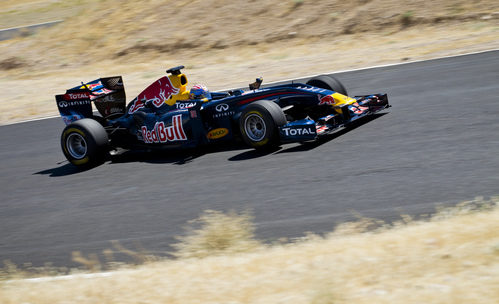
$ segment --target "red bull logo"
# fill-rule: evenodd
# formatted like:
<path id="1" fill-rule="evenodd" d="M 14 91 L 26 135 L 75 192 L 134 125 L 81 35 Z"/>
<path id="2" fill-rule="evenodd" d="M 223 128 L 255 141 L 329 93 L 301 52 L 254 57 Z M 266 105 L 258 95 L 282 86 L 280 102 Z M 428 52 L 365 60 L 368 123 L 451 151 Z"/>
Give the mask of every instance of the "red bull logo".
<path id="1" fill-rule="evenodd" d="M 334 105 L 336 102 L 332 95 L 328 95 L 323 97 L 322 97 L 320 102 L 319 105 L 323 105 L 325 104 L 330 105 Z"/>
<path id="2" fill-rule="evenodd" d="M 146 126 L 142 126 L 141 130 L 143 139 L 145 143 L 165 143 L 175 141 L 187 140 L 182 124 L 182 115 L 177 115 L 172 118 L 172 125 L 167 127 L 166 127 L 164 122 L 157 122 L 152 130 L 148 130 Z"/>
<path id="3" fill-rule="evenodd" d="M 146 103 L 151 103 L 157 108 L 161 107 L 164 103 L 167 100 L 173 95 L 179 93 L 179 89 L 173 86 L 169 78 L 165 76 L 159 79 L 148 87 L 138 95 L 133 104 L 129 110 L 129 114 L 132 114 L 145 106 Z"/>
<path id="4" fill-rule="evenodd" d="M 129 110 L 129 114 L 133 114 L 134 113 L 140 109 L 145 107 L 145 104 L 140 101 L 136 98 L 133 102 L 133 103 Z"/>

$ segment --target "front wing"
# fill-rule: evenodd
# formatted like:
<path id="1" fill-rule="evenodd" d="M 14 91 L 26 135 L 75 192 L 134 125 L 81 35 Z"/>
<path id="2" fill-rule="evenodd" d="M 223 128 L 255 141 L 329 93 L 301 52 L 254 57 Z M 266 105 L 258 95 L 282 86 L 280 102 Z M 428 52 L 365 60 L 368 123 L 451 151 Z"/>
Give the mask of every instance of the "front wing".
<path id="1" fill-rule="evenodd" d="M 279 133 L 281 142 L 301 142 L 314 140 L 321 136 L 333 134 L 356 121 L 363 118 L 377 113 L 387 108 L 391 107 L 386 94 L 374 94 L 376 95 L 358 96 L 354 97 L 358 102 L 342 106 L 334 113 L 320 118 L 316 121 L 311 119 L 306 119 L 290 122 L 283 126 L 279 127 Z"/>

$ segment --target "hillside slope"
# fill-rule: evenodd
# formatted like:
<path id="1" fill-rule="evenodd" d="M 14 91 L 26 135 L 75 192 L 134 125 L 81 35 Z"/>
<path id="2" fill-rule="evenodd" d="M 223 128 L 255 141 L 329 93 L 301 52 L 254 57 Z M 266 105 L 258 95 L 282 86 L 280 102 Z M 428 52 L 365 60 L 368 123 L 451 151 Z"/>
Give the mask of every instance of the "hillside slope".
<path id="1" fill-rule="evenodd" d="M 458 25 L 465 21 L 477 20 L 493 22 L 499 17 L 499 2 L 491 0 L 473 1 L 460 0 L 456 1 L 442 0 L 417 2 L 406 0 L 358 0 L 354 1 L 324 0 L 315 1 L 299 0 L 279 1 L 275 0 L 259 1 L 238 0 L 234 1 L 212 0 L 172 1 L 152 0 L 130 1 L 107 0 L 99 1 L 95 0 L 85 1 L 70 0 L 66 1 L 23 1 L 19 2 L 7 1 L 1 13 L 2 18 L 12 23 L 35 23 L 50 16 L 55 19 L 65 19 L 64 23 L 29 38 L 3 45 L 2 57 L 19 56 L 28 64 L 41 64 L 60 65 L 90 62 L 95 59 L 119 59 L 124 56 L 130 60 L 140 53 L 176 55 L 180 52 L 201 53 L 211 50 L 266 44 L 278 47 L 280 41 L 293 41 L 297 44 L 309 43 L 310 49 L 318 39 L 325 39 L 332 43 L 343 35 L 370 32 L 382 32 L 386 34 L 415 26 L 430 25 Z"/>
<path id="2" fill-rule="evenodd" d="M 206 0 L 163 1 L 157 0 L 124 1 L 112 0 L 5 0 L 0 3 L 0 28 L 4 28 L 62 19 L 62 23 L 38 33 L 0 42 L 0 90 L 5 94 L 0 103 L 0 124 L 29 118 L 56 114 L 53 95 L 82 81 L 88 81 L 102 76 L 123 75 L 126 83 L 127 95 L 133 98 L 143 88 L 163 73 L 166 68 L 183 64 L 191 80 L 203 83 L 214 89 L 243 86 L 256 77 L 263 76 L 266 82 L 345 69 L 464 53 L 499 48 L 499 2 L 492 0 L 475 1 L 451 0 L 420 1 L 370 0 L 343 1 L 335 0 L 236 1 Z"/>

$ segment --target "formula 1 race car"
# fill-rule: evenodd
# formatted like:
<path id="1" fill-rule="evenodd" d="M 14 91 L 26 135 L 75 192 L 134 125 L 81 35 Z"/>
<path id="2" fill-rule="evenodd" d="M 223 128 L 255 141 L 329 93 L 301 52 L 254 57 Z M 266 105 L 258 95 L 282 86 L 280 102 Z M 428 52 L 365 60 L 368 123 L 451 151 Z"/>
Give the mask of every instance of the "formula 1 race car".
<path id="1" fill-rule="evenodd" d="M 65 94 L 56 95 L 57 106 L 66 126 L 61 135 L 62 150 L 69 162 L 77 166 L 90 166 L 100 163 L 110 151 L 117 148 L 136 149 L 190 148 L 212 143 L 219 143 L 241 137 L 247 145 L 256 149 L 266 149 L 283 143 L 312 141 L 348 126 L 356 120 L 378 112 L 390 106 L 386 94 L 378 94 L 349 97 L 343 85 L 335 78 L 325 75 L 315 77 L 304 83 L 294 83 L 260 88 L 262 78 L 251 84 L 248 91 L 234 90 L 226 92 L 210 92 L 203 86 L 195 86 L 187 91 L 188 79 L 181 71 L 184 67 L 180 66 L 167 70 L 168 74 L 151 84 L 126 106 L 122 76 L 101 78 L 67 90 Z M 98 113 L 92 111 L 92 101 Z"/>

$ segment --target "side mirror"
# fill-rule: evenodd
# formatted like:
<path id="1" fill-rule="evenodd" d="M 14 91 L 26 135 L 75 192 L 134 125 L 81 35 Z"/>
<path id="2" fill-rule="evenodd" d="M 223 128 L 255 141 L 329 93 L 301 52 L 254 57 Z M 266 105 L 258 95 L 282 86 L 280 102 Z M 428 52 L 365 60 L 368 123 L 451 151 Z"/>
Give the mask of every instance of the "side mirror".
<path id="1" fill-rule="evenodd" d="M 263 79 L 264 78 L 260 77 L 258 78 L 257 78 L 255 82 L 250 84 L 249 85 L 249 89 L 251 90 L 255 90 L 260 88 L 262 81 L 263 83 Z"/>

